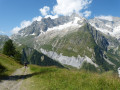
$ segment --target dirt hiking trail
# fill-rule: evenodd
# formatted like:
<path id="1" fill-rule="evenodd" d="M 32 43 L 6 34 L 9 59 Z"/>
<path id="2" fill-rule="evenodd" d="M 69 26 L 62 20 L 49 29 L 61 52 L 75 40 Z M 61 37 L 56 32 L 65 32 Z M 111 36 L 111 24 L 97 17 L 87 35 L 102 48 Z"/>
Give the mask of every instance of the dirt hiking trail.
<path id="1" fill-rule="evenodd" d="M 24 67 L 21 68 L 16 70 L 12 75 L 7 77 L 4 79 L 0 81 L 0 90 L 20 90 L 20 88 L 22 84 L 22 83 L 26 77 L 27 78 L 31 76 L 30 75 L 28 72 L 29 72 L 29 67 L 26 68 Z"/>

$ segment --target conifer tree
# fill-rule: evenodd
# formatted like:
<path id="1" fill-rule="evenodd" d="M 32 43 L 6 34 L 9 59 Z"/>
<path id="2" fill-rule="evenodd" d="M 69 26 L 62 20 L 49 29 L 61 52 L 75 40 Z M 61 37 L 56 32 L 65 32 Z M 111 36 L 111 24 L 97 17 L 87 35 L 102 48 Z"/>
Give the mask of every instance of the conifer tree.
<path id="1" fill-rule="evenodd" d="M 15 46 L 13 44 L 12 40 L 7 40 L 9 41 L 6 41 L 3 47 L 3 54 L 4 54 L 8 56 L 13 56 L 14 57 L 16 51 L 15 50 Z"/>

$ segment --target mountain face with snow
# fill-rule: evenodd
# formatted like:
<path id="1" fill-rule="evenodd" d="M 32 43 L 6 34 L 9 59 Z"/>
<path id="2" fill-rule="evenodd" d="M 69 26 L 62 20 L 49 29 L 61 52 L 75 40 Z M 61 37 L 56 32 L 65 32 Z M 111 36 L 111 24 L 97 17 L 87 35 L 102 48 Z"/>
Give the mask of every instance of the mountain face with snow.
<path id="1" fill-rule="evenodd" d="M 68 28 L 72 26 L 75 27 L 81 25 L 85 22 L 87 21 L 83 18 L 75 14 L 74 14 L 70 16 L 62 16 L 58 18 L 54 19 L 49 18 L 51 17 L 46 18 L 42 18 L 42 20 L 40 21 L 35 21 L 29 26 L 25 28 L 20 30 L 17 34 L 12 35 L 11 38 L 17 42 L 22 43 L 26 45 L 28 45 L 28 41 L 29 43 L 30 41 L 29 45 L 32 47 L 33 47 L 33 43 L 32 46 L 30 43 L 32 42 L 35 43 L 33 39 L 40 36 L 41 35 L 54 30 L 56 33 L 56 30 L 63 30 L 64 28 Z"/>
<path id="2" fill-rule="evenodd" d="M 42 18 L 41 21 L 34 21 L 31 25 L 26 28 L 23 29 L 18 32 L 19 33 L 15 35 L 19 35 L 24 36 L 30 35 L 34 35 L 37 36 L 43 32 L 45 32 L 50 28 L 56 27 L 62 25 L 63 25 L 72 21 L 74 21 L 76 15 L 76 19 L 81 19 L 79 18 L 83 19 L 84 18 L 77 16 L 79 15 L 74 14 L 71 16 L 62 16 L 58 18 L 54 19 L 49 18 L 51 17 L 46 18 Z"/>
<path id="3" fill-rule="evenodd" d="M 90 18 L 89 23 L 98 30 L 108 35 L 110 35 L 118 39 L 120 39 L 120 18 L 118 17 L 111 17 L 113 16 L 109 17 L 109 19 L 105 20 L 107 19 L 104 19 L 97 17 L 93 19 L 91 19 Z"/>
<path id="4" fill-rule="evenodd" d="M 70 16 L 62 16 L 55 19 L 47 18 L 42 18 L 42 20 L 33 22 L 31 25 L 25 28 L 20 30 L 17 34 L 12 35 L 11 38 L 16 42 L 20 44 L 26 45 L 33 48 L 42 53 L 64 65 L 69 65 L 77 68 L 81 68 L 84 64 L 85 62 L 89 63 L 93 66 L 99 70 L 113 70 L 120 66 L 120 60 L 119 33 L 119 28 L 120 18 L 116 18 L 114 17 L 113 16 L 111 20 L 105 20 L 98 18 L 87 20 L 84 18 L 79 16 L 79 15 L 74 14 Z"/>

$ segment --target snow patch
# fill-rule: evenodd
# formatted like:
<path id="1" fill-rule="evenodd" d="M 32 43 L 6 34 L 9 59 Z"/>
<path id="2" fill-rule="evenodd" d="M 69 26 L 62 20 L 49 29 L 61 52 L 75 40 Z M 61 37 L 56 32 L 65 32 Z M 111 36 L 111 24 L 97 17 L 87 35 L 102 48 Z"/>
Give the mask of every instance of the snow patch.
<path id="1" fill-rule="evenodd" d="M 55 19 L 58 18 L 58 15 L 52 16 L 53 15 L 48 15 L 46 16 L 45 17 L 45 18 L 49 18 L 50 16 L 51 19 Z"/>
<path id="2" fill-rule="evenodd" d="M 106 16 L 100 15 L 102 16 L 96 16 L 95 18 L 101 19 L 104 20 L 113 21 L 113 17 L 111 16 Z"/>
<path id="3" fill-rule="evenodd" d="M 110 16 L 109 17 L 105 17 L 101 16 L 102 17 L 96 17 L 88 22 L 92 25 L 90 26 L 92 26 L 103 33 L 107 35 L 109 35 L 118 39 L 120 39 L 120 22 L 118 17 L 117 19 Z M 117 20 L 119 21 L 116 21 Z"/>
<path id="4" fill-rule="evenodd" d="M 111 35 L 111 36 L 116 38 L 119 39 L 120 37 L 120 26 L 115 27 L 114 26 L 113 31 L 109 31 L 108 29 L 100 28 L 99 29 L 96 25 L 95 27 L 95 24 L 89 23 L 95 28 L 97 29 L 95 30 L 98 30 L 104 33 L 104 34 Z M 107 27 L 112 28 L 112 26 L 108 25 L 106 25 Z"/>
<path id="5" fill-rule="evenodd" d="M 106 25 L 107 27 L 112 28 L 113 28 L 111 25 L 107 24 Z"/>
<path id="6" fill-rule="evenodd" d="M 69 22 L 62 25 L 57 26 L 52 28 L 48 28 L 47 32 L 55 30 L 61 30 L 65 29 L 69 27 L 81 27 L 83 25 L 78 24 L 78 21 L 81 23 L 84 21 L 82 20 L 78 17 L 75 17 L 74 21 Z"/>
<path id="7" fill-rule="evenodd" d="M 32 35 L 36 35 L 34 32 L 33 34 L 29 34 Z"/>
<path id="8" fill-rule="evenodd" d="M 94 25 L 96 24 L 90 23 L 92 27 L 93 25 L 94 29 L 95 27 L 97 31 L 98 30 L 104 33 L 105 34 L 111 34 L 111 32 L 107 30 L 102 28 L 98 28 L 97 26 Z"/>

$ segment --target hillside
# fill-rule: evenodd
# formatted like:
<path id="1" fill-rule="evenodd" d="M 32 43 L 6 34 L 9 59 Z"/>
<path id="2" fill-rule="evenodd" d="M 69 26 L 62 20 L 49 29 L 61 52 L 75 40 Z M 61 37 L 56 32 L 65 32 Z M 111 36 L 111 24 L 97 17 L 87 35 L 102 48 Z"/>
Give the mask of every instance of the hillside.
<path id="1" fill-rule="evenodd" d="M 34 65 L 29 65 L 27 69 L 23 68 L 21 68 L 22 66 L 17 63 L 12 59 L 11 58 L 4 55 L 0 54 L 0 64 L 1 62 L 0 68 L 4 68 L 4 74 L 2 72 L 2 75 L 5 75 L 5 74 L 10 75 L 12 74 L 12 76 L 9 76 L 8 79 L 2 79 L 2 83 L 0 80 L 0 86 L 1 90 L 7 90 L 5 89 L 14 90 L 57 90 L 55 89 L 64 90 L 62 89 L 69 90 L 113 90 L 120 89 L 120 79 L 119 79 L 117 74 L 111 71 L 103 73 L 99 73 L 91 72 L 83 70 L 79 70 L 73 69 L 70 70 L 56 67 L 52 66 L 46 67 L 42 67 Z"/>
<path id="2" fill-rule="evenodd" d="M 23 66 L 19 64 L 15 61 L 15 60 L 5 55 L 1 54 L 0 55 L 0 75 L 4 75 L 2 76 L 6 75 L 10 75 L 17 69 Z"/>
<path id="3" fill-rule="evenodd" d="M 73 70 L 61 69 L 54 67 L 44 67 L 34 66 L 30 66 L 30 69 L 33 74 L 33 76 L 31 77 L 26 79 L 22 84 L 21 90 L 52 90 L 57 90 L 55 89 L 62 90 L 93 90 L 113 90 L 120 89 L 120 80 L 116 75 L 111 72 L 102 73 L 102 74 L 95 73 L 84 71 Z"/>

